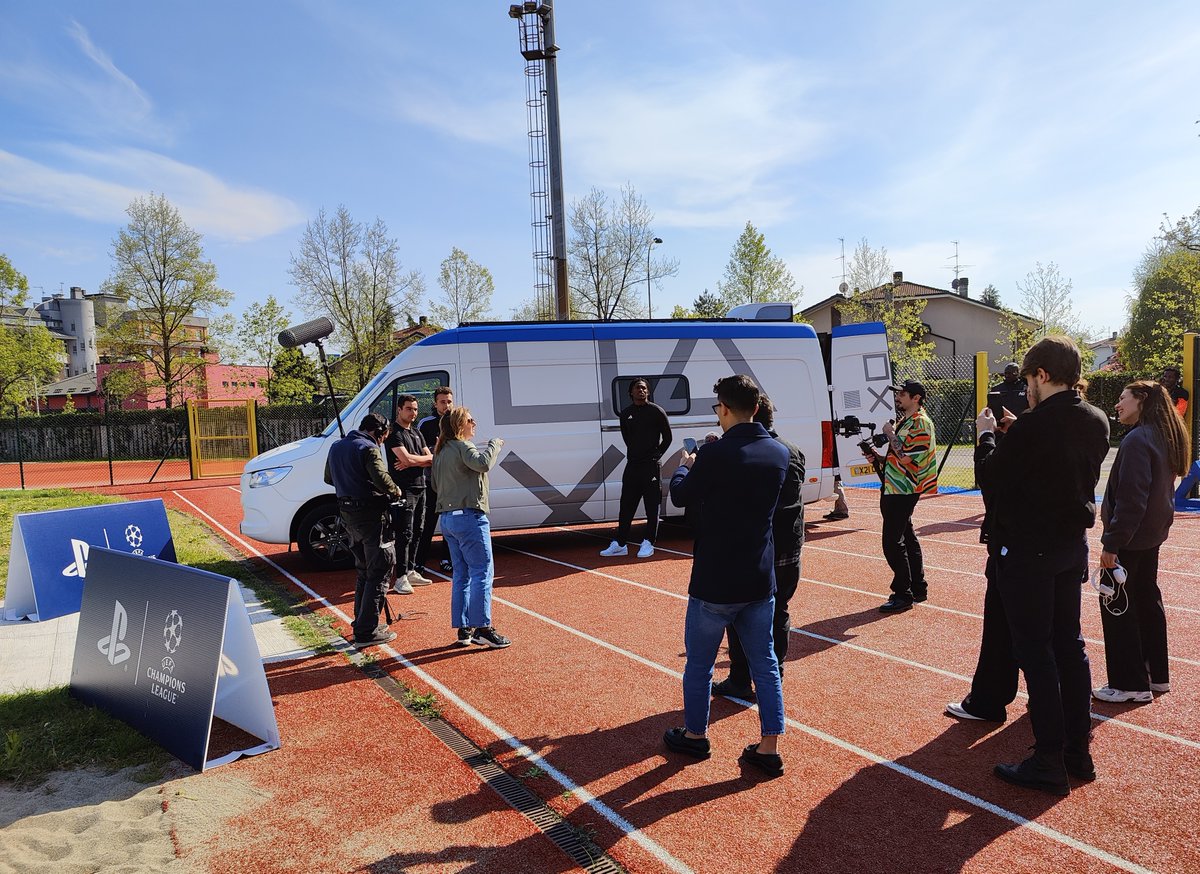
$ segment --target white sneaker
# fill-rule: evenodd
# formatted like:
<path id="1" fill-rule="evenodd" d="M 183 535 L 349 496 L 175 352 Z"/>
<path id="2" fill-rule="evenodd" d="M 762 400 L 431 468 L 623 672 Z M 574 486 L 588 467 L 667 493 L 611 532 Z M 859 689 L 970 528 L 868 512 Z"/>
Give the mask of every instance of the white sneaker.
<path id="1" fill-rule="evenodd" d="M 393 591 L 398 594 L 413 594 L 413 589 L 408 581 L 407 576 L 397 578 L 393 586 Z"/>
<path id="2" fill-rule="evenodd" d="M 961 702 L 950 702 L 946 704 L 945 712 L 959 719 L 979 721 L 985 721 L 982 717 L 972 714 L 963 707 Z"/>
<path id="3" fill-rule="evenodd" d="M 1134 702 L 1139 703 L 1147 703 L 1153 701 L 1153 694 L 1150 690 L 1138 691 L 1126 691 L 1106 686 L 1093 690 L 1093 696 L 1099 700 L 1114 703 Z"/>
<path id="4" fill-rule="evenodd" d="M 409 584 L 414 587 L 427 586 L 432 584 L 432 580 L 423 576 L 417 571 L 414 569 L 407 573 L 406 578 Z"/>
<path id="5" fill-rule="evenodd" d="M 1169 683 L 1158 683 L 1150 682 L 1150 688 L 1153 693 L 1166 693 L 1170 691 L 1170 687 Z"/>
<path id="6" fill-rule="evenodd" d="M 642 558 L 647 558 L 653 556 L 654 552 L 654 546 L 647 540 L 643 540 L 638 550 L 637 557 Z"/>
<path id="7" fill-rule="evenodd" d="M 606 549 L 600 551 L 600 555 L 608 557 L 619 556 L 626 556 L 628 553 L 628 549 L 626 545 L 621 545 L 616 541 L 614 539 Z"/>

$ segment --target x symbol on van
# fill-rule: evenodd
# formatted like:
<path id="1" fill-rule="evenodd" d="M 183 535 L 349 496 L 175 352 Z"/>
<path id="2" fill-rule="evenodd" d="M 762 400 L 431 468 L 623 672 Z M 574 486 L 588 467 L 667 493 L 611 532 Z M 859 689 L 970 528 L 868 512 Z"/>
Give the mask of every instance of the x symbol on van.
<path id="1" fill-rule="evenodd" d="M 614 446 L 609 446 L 601 458 L 594 463 L 570 492 L 564 495 L 514 452 L 509 452 L 499 466 L 547 506 L 552 511 L 542 524 L 546 525 L 596 521 L 582 511 L 583 504 L 590 500 L 604 482 L 606 472 L 614 469 L 624 457 L 624 453 Z"/>

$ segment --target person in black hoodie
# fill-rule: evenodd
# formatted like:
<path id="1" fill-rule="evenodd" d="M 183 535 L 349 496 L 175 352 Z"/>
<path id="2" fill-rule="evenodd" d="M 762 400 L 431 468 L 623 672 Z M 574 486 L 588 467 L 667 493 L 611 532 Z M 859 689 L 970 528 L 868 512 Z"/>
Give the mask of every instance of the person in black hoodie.
<path id="1" fill-rule="evenodd" d="M 640 503 L 644 502 L 646 511 L 646 533 L 638 551 L 639 559 L 653 556 L 662 496 L 660 461 L 671 442 L 672 434 L 666 413 L 662 408 L 649 400 L 650 391 L 647 379 L 637 378 L 629 385 L 629 393 L 632 403 L 622 410 L 620 416 L 621 433 L 626 447 L 626 461 L 623 474 L 618 527 L 615 538 L 600 554 L 607 557 L 628 555 L 627 543 L 634 515 Z"/>
<path id="2" fill-rule="evenodd" d="M 1121 590 L 1101 605 L 1108 684 L 1093 691 L 1095 699 L 1111 702 L 1150 702 L 1155 692 L 1169 692 L 1169 672 L 1166 618 L 1157 578 L 1159 550 L 1174 520 L 1173 494 L 1175 477 L 1185 475 L 1190 461 L 1187 432 L 1164 386 L 1144 379 L 1127 384 L 1115 406 L 1119 422 L 1133 427 L 1124 437 L 1108 479 L 1101 511 L 1103 524 L 1101 566 L 1107 568 L 1124 567 L 1127 578 Z"/>
<path id="3" fill-rule="evenodd" d="M 994 626 L 996 602 L 1002 606 L 1011 642 L 1011 654 L 1025 676 L 1035 743 L 1033 755 L 1018 764 L 997 764 L 993 773 L 1007 782 L 1065 797 L 1070 791 L 1068 775 L 1087 780 L 1096 776 L 1089 750 L 1091 674 L 1080 626 L 1080 585 L 1087 579 L 1088 553 L 1086 530 L 1095 524 L 1095 488 L 1108 447 L 1109 423 L 1101 412 L 1085 402 L 1073 388 L 1081 374 L 1079 349 L 1069 337 L 1049 336 L 1035 344 L 1024 357 L 1020 373 L 1026 380 L 1031 409 L 1009 425 L 1004 441 L 997 448 L 995 438 L 996 420 L 988 408 L 977 419 L 976 474 L 988 502 L 987 539 L 990 566 Z M 987 598 L 985 594 L 985 641 L 988 634 Z"/>

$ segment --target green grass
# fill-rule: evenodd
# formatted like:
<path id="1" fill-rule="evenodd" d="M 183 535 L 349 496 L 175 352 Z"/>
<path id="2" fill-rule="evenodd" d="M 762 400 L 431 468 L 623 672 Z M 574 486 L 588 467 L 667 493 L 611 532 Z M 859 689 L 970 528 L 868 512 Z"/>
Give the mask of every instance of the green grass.
<path id="1" fill-rule="evenodd" d="M 437 696 L 433 693 L 420 693 L 407 688 L 404 695 L 404 701 L 409 710 L 418 716 L 425 718 L 432 719 L 440 717 L 441 712 L 437 704 Z"/>

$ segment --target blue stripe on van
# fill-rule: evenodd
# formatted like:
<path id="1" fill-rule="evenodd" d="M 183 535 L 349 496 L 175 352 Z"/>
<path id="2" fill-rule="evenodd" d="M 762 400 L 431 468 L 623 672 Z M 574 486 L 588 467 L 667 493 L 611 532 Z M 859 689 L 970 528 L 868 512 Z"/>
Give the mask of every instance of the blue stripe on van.
<path id="1" fill-rule="evenodd" d="M 757 323 L 749 322 L 708 323 L 694 322 L 615 322 L 609 323 L 552 324 L 477 326 L 448 329 L 421 340 L 416 345 L 426 346 L 494 342 L 528 342 L 639 339 L 727 338 L 816 338 L 816 332 L 810 325 L 784 322 Z"/>
<path id="2" fill-rule="evenodd" d="M 833 327 L 831 333 L 831 337 L 879 334 L 887 333 L 883 322 L 867 322 Z"/>

